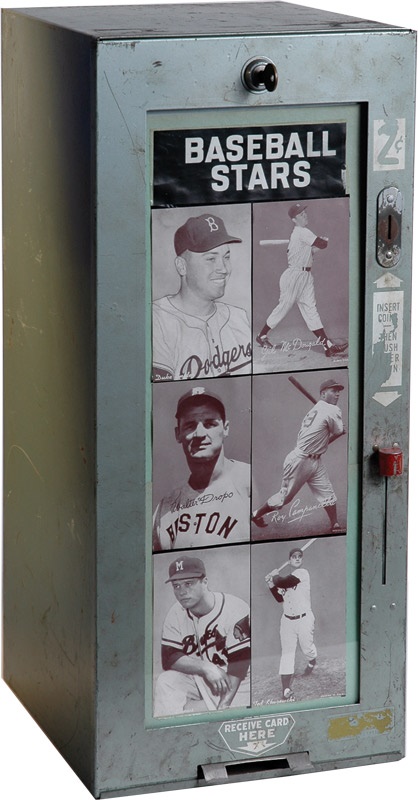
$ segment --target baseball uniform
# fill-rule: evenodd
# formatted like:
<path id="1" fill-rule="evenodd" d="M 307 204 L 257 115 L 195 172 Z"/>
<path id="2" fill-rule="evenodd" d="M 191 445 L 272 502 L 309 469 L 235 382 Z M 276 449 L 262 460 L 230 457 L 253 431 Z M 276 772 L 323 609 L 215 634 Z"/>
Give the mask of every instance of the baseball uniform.
<path id="1" fill-rule="evenodd" d="M 315 619 L 311 608 L 310 581 L 309 572 L 303 568 L 299 568 L 290 573 L 300 581 L 295 587 L 286 589 L 283 595 L 277 586 L 270 587 L 271 593 L 278 602 L 283 604 L 283 611 L 280 624 L 281 656 L 279 674 L 284 675 L 294 674 L 296 649 L 298 642 L 302 651 L 309 661 L 316 659 L 317 651 L 314 641 L 314 627 Z"/>
<path id="2" fill-rule="evenodd" d="M 308 484 L 315 498 L 321 506 L 336 505 L 337 499 L 326 468 L 322 461 L 321 456 L 327 449 L 331 439 L 341 435 L 344 431 L 341 409 L 336 405 L 331 404 L 321 399 L 313 407 L 303 419 L 298 435 L 296 446 L 287 456 L 283 465 L 283 476 L 281 490 L 275 495 L 269 498 L 268 503 L 273 507 L 289 503 L 305 483 Z"/>
<path id="3" fill-rule="evenodd" d="M 191 315 L 177 309 L 173 304 L 169 295 L 153 302 L 153 369 L 168 373 L 173 380 L 180 380 L 210 377 L 217 377 L 232 374 L 249 374 L 251 370 L 251 331 L 246 313 L 243 309 L 220 302 L 214 303 L 215 311 L 206 319 Z"/>
<path id="4" fill-rule="evenodd" d="M 215 603 L 211 611 L 202 617 L 196 617 L 177 602 L 169 609 L 163 625 L 161 645 L 161 653 L 163 669 L 156 682 L 154 701 L 154 717 L 167 716 L 185 713 L 187 704 L 194 700 L 200 700 L 201 696 L 193 676 L 175 670 L 175 661 L 184 655 L 197 659 L 205 658 L 226 672 L 239 678 L 241 682 L 239 689 L 231 704 L 232 707 L 248 706 L 250 702 L 249 682 L 247 676 L 250 660 L 250 637 L 242 635 L 242 618 L 249 618 L 249 607 L 247 603 L 231 594 L 213 593 Z M 214 705 L 218 705 L 219 699 L 213 695 Z M 211 694 L 209 685 L 206 690 Z"/>
<path id="5" fill-rule="evenodd" d="M 291 234 L 288 247 L 288 267 L 283 273 L 280 279 L 280 297 L 278 305 L 273 309 L 266 322 L 269 328 L 273 328 L 281 322 L 296 302 L 309 330 L 316 331 L 322 328 L 322 322 L 317 310 L 313 278 L 311 272 L 313 261 L 312 246 L 318 236 L 306 227 L 295 226 Z"/>
<path id="6" fill-rule="evenodd" d="M 161 500 L 156 509 L 153 522 L 153 550 L 166 550 L 202 547 L 221 544 L 248 541 L 250 537 L 250 468 L 248 464 L 225 458 L 225 467 L 222 473 L 203 491 L 193 489 L 188 482 L 175 490 Z"/>

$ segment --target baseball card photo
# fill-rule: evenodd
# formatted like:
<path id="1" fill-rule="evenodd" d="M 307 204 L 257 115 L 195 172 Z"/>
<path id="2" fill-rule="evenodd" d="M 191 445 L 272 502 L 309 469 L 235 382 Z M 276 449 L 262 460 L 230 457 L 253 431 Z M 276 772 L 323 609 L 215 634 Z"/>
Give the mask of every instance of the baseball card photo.
<path id="1" fill-rule="evenodd" d="M 153 632 L 154 636 L 153 657 L 154 669 L 153 692 L 153 714 L 155 718 L 220 711 L 230 708 L 245 708 L 251 705 L 249 673 L 251 656 L 250 619 L 250 546 L 229 547 L 230 553 L 218 550 L 179 551 L 175 553 L 159 553 L 154 556 Z"/>
<path id="2" fill-rule="evenodd" d="M 347 525 L 348 391 L 348 369 L 341 369 L 289 374 L 273 374 L 253 377 L 252 493 L 252 541 L 272 539 L 294 539 L 300 537 L 345 534 Z"/>
<path id="3" fill-rule="evenodd" d="M 152 214 L 152 358 L 153 364 L 152 375 L 154 382 L 199 379 L 251 373 L 252 360 L 251 329 L 251 206 L 247 204 L 153 209 Z"/>
<path id="4" fill-rule="evenodd" d="M 250 541 L 250 491 L 251 487 L 250 466 L 251 442 L 251 376 L 244 376 L 225 381 L 216 379 L 183 383 L 153 384 L 153 551 L 222 546 Z"/>
<path id="5" fill-rule="evenodd" d="M 277 703 L 312 702 L 324 697 L 345 697 L 346 691 L 346 537 L 331 537 L 324 539 L 304 539 L 253 545 L 251 569 L 252 649 L 251 678 L 252 706 L 270 706 Z"/>
<path id="6" fill-rule="evenodd" d="M 308 200 L 274 202 L 254 204 L 253 209 L 253 344 L 254 372 L 261 373 L 326 368 L 332 366 L 345 366 L 348 358 L 349 258 L 349 232 L 350 210 L 348 196 Z"/>

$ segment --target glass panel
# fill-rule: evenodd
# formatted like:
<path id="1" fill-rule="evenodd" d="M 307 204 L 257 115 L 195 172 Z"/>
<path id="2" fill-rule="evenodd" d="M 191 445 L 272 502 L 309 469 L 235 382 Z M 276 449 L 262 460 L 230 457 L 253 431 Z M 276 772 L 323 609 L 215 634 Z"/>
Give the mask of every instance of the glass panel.
<path id="1" fill-rule="evenodd" d="M 150 199 L 152 335 L 152 518 L 147 533 L 153 577 L 152 642 L 152 679 L 147 682 L 149 725 L 166 725 L 255 715 L 288 708 L 307 709 L 358 701 L 358 575 L 359 373 L 360 209 L 359 177 L 360 106 L 341 107 L 254 110 L 252 128 L 244 127 L 245 112 L 203 112 L 187 113 L 149 114 L 150 147 L 153 155 L 152 195 Z"/>

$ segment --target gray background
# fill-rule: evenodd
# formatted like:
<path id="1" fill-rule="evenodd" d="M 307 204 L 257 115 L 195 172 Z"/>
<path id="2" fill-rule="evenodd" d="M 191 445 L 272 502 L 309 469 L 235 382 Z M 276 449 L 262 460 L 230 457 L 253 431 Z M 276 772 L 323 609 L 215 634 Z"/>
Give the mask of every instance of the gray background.
<path id="1" fill-rule="evenodd" d="M 175 416 L 178 400 L 182 395 L 196 387 L 204 387 L 218 395 L 225 405 L 226 417 L 230 422 L 230 429 L 224 447 L 226 457 L 248 463 L 250 462 L 251 434 L 251 376 L 236 376 L 232 378 L 226 378 L 181 382 L 166 382 L 153 384 L 153 504 L 154 508 L 161 498 L 175 488 L 182 485 L 188 478 L 190 474 L 182 446 L 176 442 L 174 431 L 177 423 Z"/>
<path id="2" fill-rule="evenodd" d="M 278 491 L 281 485 L 283 462 L 286 456 L 295 446 L 302 419 L 312 407 L 311 402 L 290 383 L 286 374 L 257 375 L 253 379 L 253 445 L 252 498 L 253 508 L 257 508 L 270 496 Z M 327 468 L 338 499 L 338 518 L 341 525 L 346 523 L 347 469 L 347 434 L 330 445 L 322 459 Z M 291 538 L 298 535 L 317 535 L 326 531 L 329 526 L 326 511 L 318 508 L 307 520 L 308 527 L 295 523 L 270 526 L 263 529 L 253 526 L 252 538 Z M 297 373 L 295 378 L 318 400 L 320 383 L 329 378 L 334 379 L 346 387 L 341 393 L 338 404 L 342 411 L 343 421 L 347 430 L 348 424 L 348 371 L 344 369 Z M 305 485 L 296 496 L 303 505 L 312 505 L 315 501 L 309 488 Z M 288 513 L 290 504 L 282 508 L 282 513 Z"/>
<path id="3" fill-rule="evenodd" d="M 335 338 L 348 339 L 348 283 L 349 261 L 349 198 L 335 198 L 299 201 L 307 206 L 308 228 L 318 236 L 329 238 L 328 247 L 315 253 L 312 271 L 314 279 L 317 308 L 327 334 Z M 287 244 L 260 246 L 259 241 L 265 239 L 289 239 L 294 225 L 288 215 L 289 208 L 294 204 L 295 200 L 279 202 L 261 203 L 253 205 L 253 249 L 254 257 L 253 290 L 253 331 L 256 335 L 279 300 L 279 280 L 287 265 Z M 273 342 L 292 339 L 297 336 L 306 339 L 314 338 L 308 330 L 296 304 L 277 328 L 271 338 Z"/>
<path id="4" fill-rule="evenodd" d="M 200 558 L 205 565 L 210 590 L 235 595 L 250 604 L 250 546 L 246 545 L 224 546 L 220 548 L 187 551 L 193 557 Z M 153 607 L 154 629 L 154 678 L 156 678 L 161 670 L 160 650 L 161 646 L 161 632 L 164 619 L 168 611 L 176 601 L 171 584 L 166 584 L 169 566 L 174 560 L 179 560 L 186 551 L 176 551 L 176 553 L 159 553 L 153 556 L 154 570 L 154 603 Z"/>
<path id="5" fill-rule="evenodd" d="M 307 569 L 310 575 L 312 608 L 315 618 L 314 641 L 318 650 L 317 667 L 312 676 L 308 678 L 301 676 L 305 668 L 307 659 L 302 656 L 298 646 L 296 655 L 295 686 L 297 698 L 331 696 L 336 692 L 344 692 L 345 685 L 346 605 L 346 562 L 345 537 L 331 537 L 315 540 L 305 552 L 302 567 Z M 253 703 L 257 704 L 257 699 L 279 699 L 281 692 L 279 665 L 281 651 L 279 630 L 283 607 L 272 597 L 264 578 L 274 567 L 279 568 L 288 558 L 289 552 L 296 542 L 287 541 L 252 545 L 251 587 L 252 599 L 252 672 Z M 286 566 L 282 574 L 288 574 L 291 570 Z M 297 544 L 303 546 L 307 540 L 299 540 Z"/>
<path id="6" fill-rule="evenodd" d="M 242 239 L 242 243 L 231 243 L 231 273 L 224 296 L 219 301 L 243 308 L 247 313 L 250 322 L 251 318 L 251 204 L 239 204 L 235 205 L 200 206 L 183 208 L 153 209 L 152 214 L 152 295 L 154 300 L 177 292 L 180 286 L 180 280 L 174 263 L 176 256 L 174 248 L 174 233 L 190 217 L 197 217 L 204 213 L 218 216 L 222 218 L 228 233 L 232 236 Z"/>

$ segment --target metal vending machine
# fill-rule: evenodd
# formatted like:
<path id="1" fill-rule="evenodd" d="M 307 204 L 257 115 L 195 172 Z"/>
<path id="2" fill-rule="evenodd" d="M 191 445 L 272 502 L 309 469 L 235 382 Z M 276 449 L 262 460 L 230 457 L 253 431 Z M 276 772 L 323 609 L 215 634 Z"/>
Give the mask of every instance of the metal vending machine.
<path id="1" fill-rule="evenodd" d="M 404 755 L 406 583 L 412 192 L 416 35 L 410 30 L 280 2 L 31 9 L 3 12 L 4 361 L 5 365 L 4 490 L 4 678 L 96 798 L 226 783 L 398 760 Z"/>

